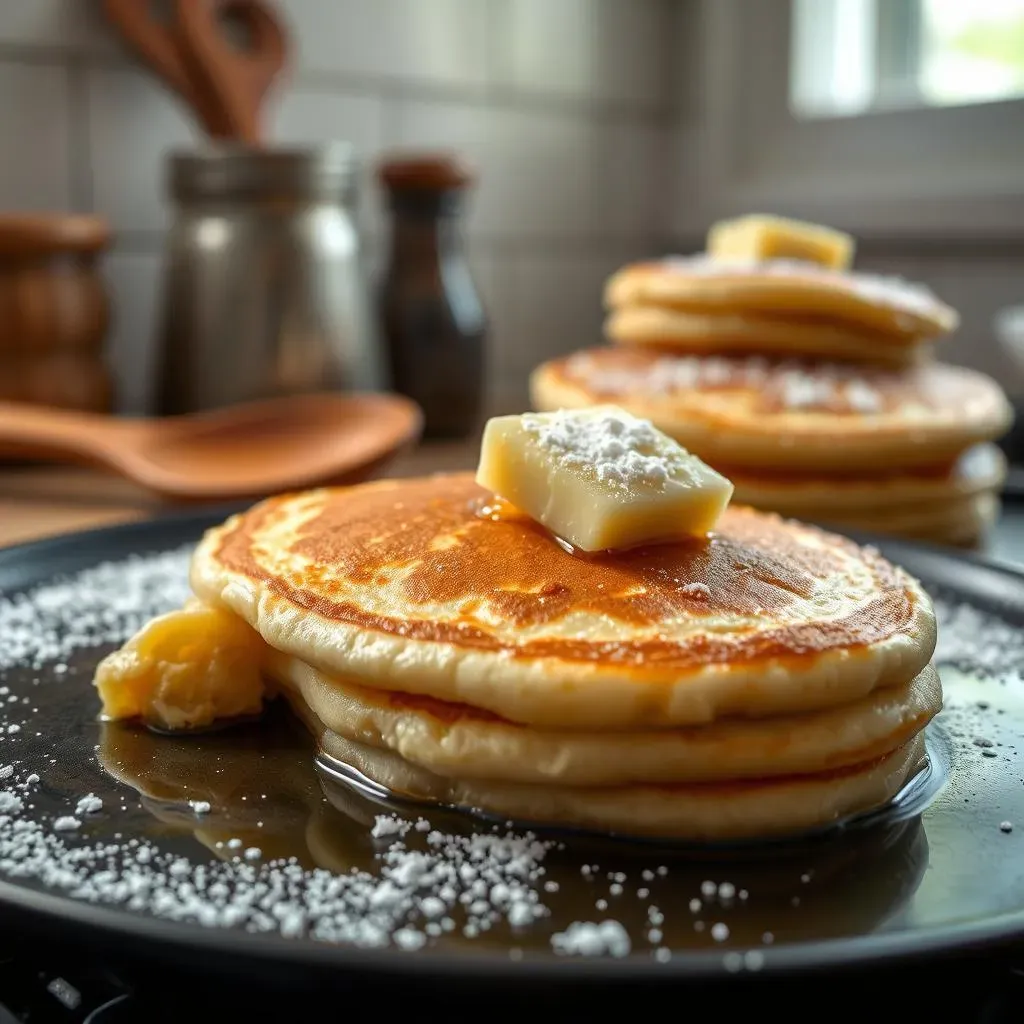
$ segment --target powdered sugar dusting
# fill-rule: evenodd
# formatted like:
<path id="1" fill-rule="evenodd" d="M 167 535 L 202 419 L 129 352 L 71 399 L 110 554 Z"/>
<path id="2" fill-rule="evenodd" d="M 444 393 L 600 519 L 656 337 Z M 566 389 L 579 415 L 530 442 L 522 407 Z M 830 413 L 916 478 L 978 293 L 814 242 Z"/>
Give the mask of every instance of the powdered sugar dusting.
<path id="1" fill-rule="evenodd" d="M 587 353 L 580 353 L 566 361 L 566 373 L 601 395 L 670 395 L 713 390 L 750 389 L 758 391 L 763 403 L 794 411 L 824 410 L 865 415 L 882 412 L 884 405 L 882 391 L 864 368 L 843 364 L 820 362 L 810 365 L 791 360 L 768 361 L 762 357 L 680 356 L 663 356 L 653 361 L 609 366 Z"/>
<path id="2" fill-rule="evenodd" d="M 514 936 L 532 928 L 550 929 L 550 949 L 563 956 L 627 956 L 646 941 L 650 957 L 661 963 L 673 956 L 665 941 L 673 915 L 685 915 L 687 928 L 718 945 L 738 969 L 759 970 L 766 958 L 761 952 L 728 950 L 740 932 L 733 917 L 747 904 L 748 891 L 733 881 L 697 882 L 670 902 L 655 898 L 652 890 L 670 870 L 653 862 L 630 878 L 622 871 L 609 872 L 592 916 L 556 929 L 548 901 L 560 888 L 548 874 L 549 854 L 560 845 L 509 827 L 451 835 L 423 819 L 380 814 L 366 831 L 373 844 L 372 865 L 341 872 L 304 867 L 293 857 L 266 860 L 259 848 L 234 837 L 223 844 L 225 860 L 189 860 L 148 840 L 126 836 L 104 842 L 94 833 L 118 812 L 114 802 L 84 791 L 51 817 L 31 812 L 46 781 L 46 767 L 24 764 L 19 751 L 31 729 L 31 703 L 0 685 L 0 724 L 7 747 L 0 768 L 0 876 L 33 882 L 76 899 L 207 927 L 229 927 L 364 947 L 416 951 L 451 933 L 471 940 L 501 929 Z M 100 566 L 19 597 L 0 598 L 0 670 L 45 666 L 54 687 L 64 685 L 65 661 L 80 649 L 120 642 L 152 616 L 180 604 L 187 594 L 188 549 Z M 1001 679 L 1024 666 L 1024 633 L 995 616 L 968 605 L 941 598 L 935 602 L 940 628 L 936 662 Z M 614 917 L 617 899 L 640 898 L 644 929 L 630 931 Z M 602 874 L 596 865 L 585 864 L 579 876 L 593 885 Z M 806 871 L 794 868 L 793 894 L 808 888 Z M 193 801 L 193 814 L 210 814 L 209 801 Z M 993 828 L 1011 824 L 1005 815 L 994 819 Z M 21 725 L 21 733 L 6 734 L 9 725 Z M 774 935 L 765 931 L 762 941 L 767 947 Z"/>
<path id="3" fill-rule="evenodd" d="M 552 948 L 558 953 L 598 956 L 606 955 L 621 957 L 629 954 L 631 947 L 629 936 L 625 929 L 618 921 L 606 920 L 599 923 L 585 922 L 573 922 L 564 932 L 556 933 L 552 938 Z"/>
<path id="4" fill-rule="evenodd" d="M 563 465 L 592 471 L 601 482 L 627 487 L 664 485 L 681 459 L 666 446 L 665 438 L 648 422 L 618 411 L 609 410 L 598 412 L 561 411 L 543 416 L 526 415 L 522 419 L 524 428 L 536 437 L 540 445 L 558 454 Z"/>
<path id="5" fill-rule="evenodd" d="M 972 605 L 940 597 L 934 600 L 938 631 L 934 661 L 940 666 L 944 664 L 964 670 L 982 678 L 999 678 L 1024 683 L 1024 631 Z"/>
<path id="6" fill-rule="evenodd" d="M 222 844 L 230 860 L 196 864 L 145 839 L 104 842 L 89 839 L 87 826 L 105 810 L 102 798 L 86 792 L 68 810 L 46 821 L 30 816 L 33 794 L 42 783 L 39 773 L 22 771 L 16 763 L 0 765 L 0 877 L 34 880 L 71 897 L 208 927 L 235 927 L 369 947 L 391 946 L 412 951 L 441 935 L 458 929 L 470 939 L 500 924 L 523 929 L 549 913 L 542 899 L 545 857 L 554 843 L 511 831 L 453 836 L 432 828 L 428 820 L 406 821 L 392 815 L 379 815 L 371 832 L 378 843 L 376 870 L 355 870 L 341 876 L 325 869 L 305 870 L 295 858 L 264 860 L 260 849 L 233 838 Z M 188 595 L 189 548 L 104 564 L 40 587 L 25 595 L 0 599 L 0 670 L 47 667 L 57 678 L 67 674 L 67 660 L 78 650 L 122 642 L 152 617 L 181 605 Z M 22 728 L 10 715 L 30 710 L 4 685 L 1 728 Z M 199 800 L 189 806 L 195 815 L 210 814 L 210 802 Z"/>
<path id="7" fill-rule="evenodd" d="M 123 641 L 155 615 L 180 606 L 190 594 L 188 583 L 188 564 L 192 546 L 151 556 L 137 556 L 120 562 L 104 563 L 79 574 L 72 579 L 48 584 L 27 595 L 0 600 L 0 669 L 24 664 L 34 668 L 55 661 L 57 673 L 64 671 L 63 663 L 75 650 Z"/>

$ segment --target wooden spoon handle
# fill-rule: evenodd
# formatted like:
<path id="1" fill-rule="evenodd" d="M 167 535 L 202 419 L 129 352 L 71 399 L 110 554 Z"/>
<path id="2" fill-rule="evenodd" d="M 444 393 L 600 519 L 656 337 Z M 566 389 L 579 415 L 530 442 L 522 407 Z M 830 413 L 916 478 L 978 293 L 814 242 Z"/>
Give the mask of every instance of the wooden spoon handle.
<path id="1" fill-rule="evenodd" d="M 116 454 L 123 429 L 114 418 L 98 414 L 83 413 L 11 402 L 0 402 L 0 446 L 15 448 L 21 456 L 49 460 L 69 458 L 99 462 L 118 469 Z"/>
<path id="2" fill-rule="evenodd" d="M 262 141 L 261 111 L 265 97 L 286 65 L 288 45 L 285 31 L 276 14 L 260 0 L 175 0 L 177 25 L 183 44 L 195 64 L 195 69 L 231 125 L 234 139 L 252 145 L 260 145 Z M 220 22 L 225 15 L 239 19 L 248 34 L 248 47 L 242 51 L 233 46 Z"/>
<path id="3" fill-rule="evenodd" d="M 198 81 L 192 68 L 184 57 L 179 30 L 176 25 L 164 25 L 155 18 L 147 0 L 103 0 L 104 11 L 108 19 L 118 30 L 124 39 L 149 66 L 181 97 L 197 118 L 204 129 L 214 138 L 222 139 L 232 136 L 232 126 L 203 81 Z"/>

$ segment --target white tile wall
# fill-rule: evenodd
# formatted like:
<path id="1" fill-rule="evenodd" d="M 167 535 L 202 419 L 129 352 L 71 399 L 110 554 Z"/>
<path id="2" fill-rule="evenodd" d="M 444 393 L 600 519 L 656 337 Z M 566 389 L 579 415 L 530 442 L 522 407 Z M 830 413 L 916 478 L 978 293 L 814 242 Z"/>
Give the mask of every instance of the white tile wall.
<path id="1" fill-rule="evenodd" d="M 310 71 L 382 78 L 407 82 L 428 82 L 452 86 L 484 86 L 488 73 L 489 0 L 334 0 L 285 0 L 280 5 L 289 19 L 302 67 Z"/>
<path id="2" fill-rule="evenodd" d="M 88 80 L 88 120 L 90 152 L 86 155 L 91 173 L 95 209 L 109 218 L 116 231 L 144 232 L 161 230 L 168 221 L 167 205 L 164 199 L 164 155 L 168 149 L 191 146 L 200 138 L 187 113 L 180 104 L 148 75 L 132 69 L 110 70 L 90 69 Z"/>
<path id="3" fill-rule="evenodd" d="M 347 139 L 364 162 L 360 219 L 370 253 L 379 261 L 386 226 L 371 168 L 383 150 L 427 146 L 459 149 L 479 165 L 480 179 L 472 197 L 467 232 L 474 271 L 491 315 L 491 393 L 516 402 L 525 394 L 525 376 L 532 363 L 582 338 L 593 340 L 600 319 L 596 302 L 603 279 L 623 251 L 646 253 L 659 248 L 659 205 L 671 128 L 668 118 L 672 0 L 277 0 L 292 33 L 293 57 L 289 77 L 265 113 L 272 139 L 287 144 Z M 0 0 L 0 208 L 92 209 L 109 217 L 119 237 L 105 265 L 116 312 L 109 346 L 125 411 L 148 409 L 161 272 L 161 234 L 169 220 L 162 185 L 166 149 L 193 144 L 199 138 L 188 114 L 107 28 L 99 0 Z"/>
<path id="4" fill-rule="evenodd" d="M 860 261 L 866 269 L 925 283 L 941 298 L 959 311 L 960 325 L 956 333 L 938 343 L 937 356 L 944 361 L 973 367 L 994 376 L 1012 396 L 1024 399 L 1024 370 L 1002 350 L 994 329 L 994 317 L 1001 308 L 1024 304 L 1024 257 L 1001 257 L 994 255 L 943 256 L 928 248 L 916 255 L 879 257 L 869 256 Z"/>
<path id="5" fill-rule="evenodd" d="M 598 233 L 593 140 L 599 128 L 592 120 L 559 111 L 499 109 L 478 105 L 437 102 L 408 101 L 395 104 L 394 133 L 389 140 L 397 149 L 455 145 L 478 166 L 480 176 L 470 219 L 470 230 L 477 235 L 518 240 L 582 237 Z"/>
<path id="6" fill-rule="evenodd" d="M 304 145 L 343 140 L 349 143 L 362 166 L 359 185 L 360 224 L 364 231 L 373 235 L 379 234 L 381 222 L 379 204 L 376 199 L 370 158 L 383 147 L 384 102 L 375 95 L 353 95 L 319 88 L 299 87 L 285 92 L 268 112 L 267 123 L 271 137 L 282 144 Z"/>
<path id="7" fill-rule="evenodd" d="M 667 80 L 671 60 L 668 31 L 671 0 L 521 0 L 502 7 L 500 16 L 502 45 L 498 52 L 497 68 L 499 81 L 517 90 L 583 97 L 596 97 L 612 101 L 657 107 L 669 103 Z"/>
<path id="8" fill-rule="evenodd" d="M 657 237 L 672 177 L 671 142 L 664 130 L 657 125 L 615 120 L 595 133 L 596 154 L 593 160 L 597 203 L 596 220 L 601 232 L 624 240 L 635 239 L 638 233 Z"/>
<path id="9" fill-rule="evenodd" d="M 84 50 L 101 53 L 114 52 L 117 44 L 107 30 L 100 13 L 98 0 L 9 0 L 5 0 L 0 17 L 0 41 L 7 43 L 74 50 Z"/>
<path id="10" fill-rule="evenodd" d="M 528 404 L 527 381 L 530 371 L 542 360 L 583 348 L 602 344 L 603 286 L 608 275 L 623 263 L 645 254 L 638 249 L 612 248 L 605 252 L 593 253 L 572 251 L 524 255 L 513 261 L 508 270 L 507 336 L 496 350 L 491 373 L 496 403 L 507 409 L 523 408 Z"/>
<path id="11" fill-rule="evenodd" d="M 0 153 L 0 192 L 3 207 L 20 210 L 32 209 L 67 208 L 71 203 L 71 180 L 69 76 L 63 67 L 0 64 Z"/>
<path id="12" fill-rule="evenodd" d="M 156 336 L 159 320 L 155 312 L 159 307 L 160 298 L 162 254 L 155 252 L 115 252 L 106 259 L 104 273 L 112 305 L 112 321 L 108 344 L 108 350 L 121 408 L 130 412 L 143 412 L 151 406 Z"/>

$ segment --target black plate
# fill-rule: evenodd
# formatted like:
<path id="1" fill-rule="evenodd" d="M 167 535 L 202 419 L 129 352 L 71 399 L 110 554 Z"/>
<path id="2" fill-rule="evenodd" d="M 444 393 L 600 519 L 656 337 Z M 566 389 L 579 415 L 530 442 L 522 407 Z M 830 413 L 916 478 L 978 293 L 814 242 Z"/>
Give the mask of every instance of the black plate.
<path id="1" fill-rule="evenodd" d="M 0 901 L 7 923 L 139 963 L 215 964 L 222 971 L 326 986 L 389 975 L 408 981 L 458 979 L 463 983 L 657 981 L 729 978 L 755 961 L 759 976 L 874 964 L 989 947 L 1024 938 L 1024 694 L 1018 681 L 955 676 L 947 692 L 961 710 L 934 733 L 931 742 L 951 748 L 952 776 L 922 817 L 764 855 L 652 850 L 623 844 L 567 845 L 551 869 L 566 881 L 546 931 L 578 919 L 601 920 L 593 896 L 606 882 L 580 882 L 579 864 L 594 860 L 628 875 L 627 891 L 606 915 L 630 920 L 635 952 L 621 959 L 559 957 L 550 952 L 545 932 L 536 940 L 501 933 L 480 948 L 439 942 L 411 955 L 392 948 L 373 950 L 184 924 L 81 901 L 16 878 L 0 880 Z M 288 854 L 317 820 L 318 842 L 362 865 L 372 862 L 366 831 L 376 809 L 350 793 L 320 788 L 309 743 L 284 714 L 272 714 L 263 722 L 201 737 L 158 737 L 127 726 L 100 726 L 90 682 L 95 661 L 108 647 L 77 652 L 64 668 L 0 670 L 0 682 L 18 695 L 24 691 L 40 709 L 32 720 L 39 737 L 19 733 L 0 753 L 43 775 L 32 816 L 48 823 L 88 790 L 102 795 L 108 809 L 83 830 L 95 839 L 144 834 L 196 863 L 214 859 L 192 834 L 196 823 L 185 807 L 193 767 L 216 754 L 232 784 L 207 779 L 230 832 L 253 828 L 244 799 L 258 789 L 273 790 L 268 820 L 276 815 L 280 845 L 269 849 Z M 0 596 L 12 596 L 103 562 L 178 548 L 224 517 L 225 509 L 86 533 L 0 551 Z M 877 540 L 884 552 L 923 580 L 932 592 L 1001 618 L 1003 636 L 1024 634 L 1024 576 L 1014 568 L 923 546 Z M 720 945 L 694 929 L 686 902 L 701 878 L 729 878 L 750 889 L 750 901 L 715 907 L 713 915 L 730 924 L 731 937 Z M 642 871 L 659 863 L 672 865 L 659 893 L 674 954 L 658 963 L 642 943 L 637 890 Z M 994 738 L 992 749 L 973 743 L 975 728 Z M 764 946 L 761 930 L 775 920 L 776 942 Z M 741 964 L 735 953 L 754 948 L 759 956 Z M 438 817 L 451 832 L 465 825 L 442 814 Z M 159 776 L 163 799 L 154 799 L 151 782 Z M 999 829 L 1002 820 L 1015 821 L 1011 834 Z M 125 781 L 118 781 L 100 764 L 103 759 Z M 151 796 L 140 801 L 135 790 L 149 786 Z M 507 955 L 512 945 L 524 951 L 519 959 Z M 987 710 L 972 707 L 983 695 Z M 1010 675 L 1024 665 L 1006 664 Z"/>

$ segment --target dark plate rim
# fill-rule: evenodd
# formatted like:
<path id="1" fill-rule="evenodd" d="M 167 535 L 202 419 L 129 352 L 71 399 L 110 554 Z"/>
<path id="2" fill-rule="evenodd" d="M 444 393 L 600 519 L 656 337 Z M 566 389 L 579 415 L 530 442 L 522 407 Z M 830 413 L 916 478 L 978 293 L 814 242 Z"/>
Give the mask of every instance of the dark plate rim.
<path id="1" fill-rule="evenodd" d="M 65 941 L 71 931 L 100 945 L 126 947 L 133 958 L 165 955 L 173 951 L 185 959 L 209 965 L 211 956 L 234 962 L 293 970 L 356 971 L 369 974 L 476 980 L 524 980 L 576 982 L 711 980 L 753 978 L 753 970 L 736 971 L 725 956 L 736 948 L 678 954 L 662 964 L 646 954 L 634 953 L 622 958 L 561 958 L 554 955 L 528 956 L 518 961 L 488 953 L 454 953 L 430 948 L 409 954 L 392 948 L 365 949 L 174 922 L 77 901 L 45 890 L 21 886 L 0 878 L 0 907 L 33 930 L 56 929 Z M 753 947 L 765 957 L 757 975 L 793 974 L 822 969 L 849 969 L 896 964 L 926 956 L 957 955 L 1024 940 L 1024 910 L 983 921 L 946 926 L 923 932 L 876 933 L 863 936 Z M 59 564 L 65 554 L 96 546 L 97 561 L 125 555 L 132 550 L 158 550 L 166 544 L 166 534 L 185 533 L 198 539 L 201 532 L 253 503 L 249 502 L 187 509 L 149 519 L 46 538 L 0 549 L 0 572 L 19 564 L 38 562 L 55 568 L 35 575 L 37 581 L 64 573 Z M 879 547 L 886 556 L 899 563 L 902 554 L 948 566 L 972 565 L 1024 585 L 1024 566 L 973 553 L 954 551 L 943 547 L 864 534 L 852 535 L 858 542 Z"/>

